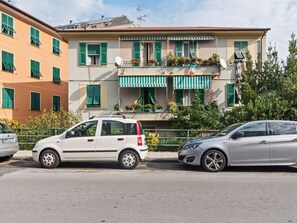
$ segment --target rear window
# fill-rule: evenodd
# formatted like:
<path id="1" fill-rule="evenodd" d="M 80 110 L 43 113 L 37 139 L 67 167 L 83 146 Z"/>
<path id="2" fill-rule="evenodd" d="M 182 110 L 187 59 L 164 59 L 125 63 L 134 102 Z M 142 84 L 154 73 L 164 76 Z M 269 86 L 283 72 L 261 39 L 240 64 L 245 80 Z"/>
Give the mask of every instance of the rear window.
<path id="1" fill-rule="evenodd" d="M 272 132 L 273 135 L 284 135 L 297 134 L 296 127 L 295 123 L 283 122 L 271 122 L 270 125 Z"/>
<path id="2" fill-rule="evenodd" d="M 10 133 L 14 133 L 13 132 L 6 124 L 2 123 L 0 123 L 0 134 Z"/>
<path id="3" fill-rule="evenodd" d="M 136 127 L 136 123 L 127 123 L 126 126 L 126 131 L 127 135 L 137 135 Z"/>

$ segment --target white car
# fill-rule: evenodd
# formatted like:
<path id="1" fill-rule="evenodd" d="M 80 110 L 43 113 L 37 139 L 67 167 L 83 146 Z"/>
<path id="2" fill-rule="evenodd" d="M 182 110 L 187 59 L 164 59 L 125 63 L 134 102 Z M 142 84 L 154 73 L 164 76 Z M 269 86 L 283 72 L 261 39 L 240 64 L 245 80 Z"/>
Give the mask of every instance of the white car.
<path id="1" fill-rule="evenodd" d="M 69 161 L 117 161 L 124 169 L 132 169 L 138 166 L 140 160 L 143 160 L 146 156 L 148 151 L 148 147 L 145 143 L 145 137 L 143 133 L 141 122 L 131 119 L 108 117 L 94 118 L 77 124 L 60 135 L 54 136 L 38 141 L 32 151 L 34 161 L 39 161 L 44 168 L 54 168 L 58 166 L 60 162 Z"/>
<path id="2" fill-rule="evenodd" d="M 10 159 L 19 149 L 18 139 L 16 133 L 13 132 L 5 123 L 1 122 L 0 123 L 0 160 L 2 161 Z"/>

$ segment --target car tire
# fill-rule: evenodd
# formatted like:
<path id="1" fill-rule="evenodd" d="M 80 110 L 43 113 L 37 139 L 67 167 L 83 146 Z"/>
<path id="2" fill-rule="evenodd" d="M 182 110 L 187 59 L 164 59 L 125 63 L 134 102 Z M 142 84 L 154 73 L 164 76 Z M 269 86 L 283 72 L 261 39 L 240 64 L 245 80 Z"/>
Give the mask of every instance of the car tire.
<path id="1" fill-rule="evenodd" d="M 137 167 L 139 163 L 139 157 L 137 153 L 133 151 L 129 150 L 126 150 L 120 154 L 119 160 L 119 164 L 120 164 L 122 168 L 127 169 L 133 169 Z"/>
<path id="2" fill-rule="evenodd" d="M 209 172 L 217 172 L 221 171 L 225 168 L 226 164 L 226 158 L 224 154 L 221 151 L 217 150 L 208 150 L 202 157 L 201 163 L 203 168 L 203 169 Z"/>
<path id="3" fill-rule="evenodd" d="M 53 150 L 51 150 L 47 149 L 41 153 L 39 161 L 40 161 L 41 165 L 45 168 L 56 168 L 60 163 L 60 158 L 58 154 L 58 153 Z"/>

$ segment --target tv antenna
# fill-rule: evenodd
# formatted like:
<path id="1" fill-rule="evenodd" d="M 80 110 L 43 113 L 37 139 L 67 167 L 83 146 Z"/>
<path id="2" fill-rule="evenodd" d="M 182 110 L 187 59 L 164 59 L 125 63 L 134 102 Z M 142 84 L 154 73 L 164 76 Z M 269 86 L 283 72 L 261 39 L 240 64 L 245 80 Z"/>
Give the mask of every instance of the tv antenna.
<path id="1" fill-rule="evenodd" d="M 141 26 L 141 24 L 147 20 L 148 17 L 149 19 L 149 15 L 142 11 L 144 11 L 144 5 L 140 5 L 142 6 L 138 6 L 136 10 L 138 11 L 139 15 L 137 18 L 138 22 L 138 25 Z"/>

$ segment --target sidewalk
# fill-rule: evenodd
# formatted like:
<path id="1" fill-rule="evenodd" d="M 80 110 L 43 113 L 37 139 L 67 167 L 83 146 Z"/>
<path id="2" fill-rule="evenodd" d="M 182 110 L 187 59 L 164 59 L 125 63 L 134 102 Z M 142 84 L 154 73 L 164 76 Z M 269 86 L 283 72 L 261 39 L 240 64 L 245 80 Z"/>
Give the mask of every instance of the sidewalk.
<path id="1" fill-rule="evenodd" d="M 148 152 L 148 154 L 145 160 L 161 160 L 163 161 L 168 160 L 172 160 L 176 159 L 177 161 L 177 153 L 175 152 Z M 32 154 L 31 150 L 20 150 L 15 154 L 14 155 L 13 159 L 27 159 L 32 158 Z"/>

